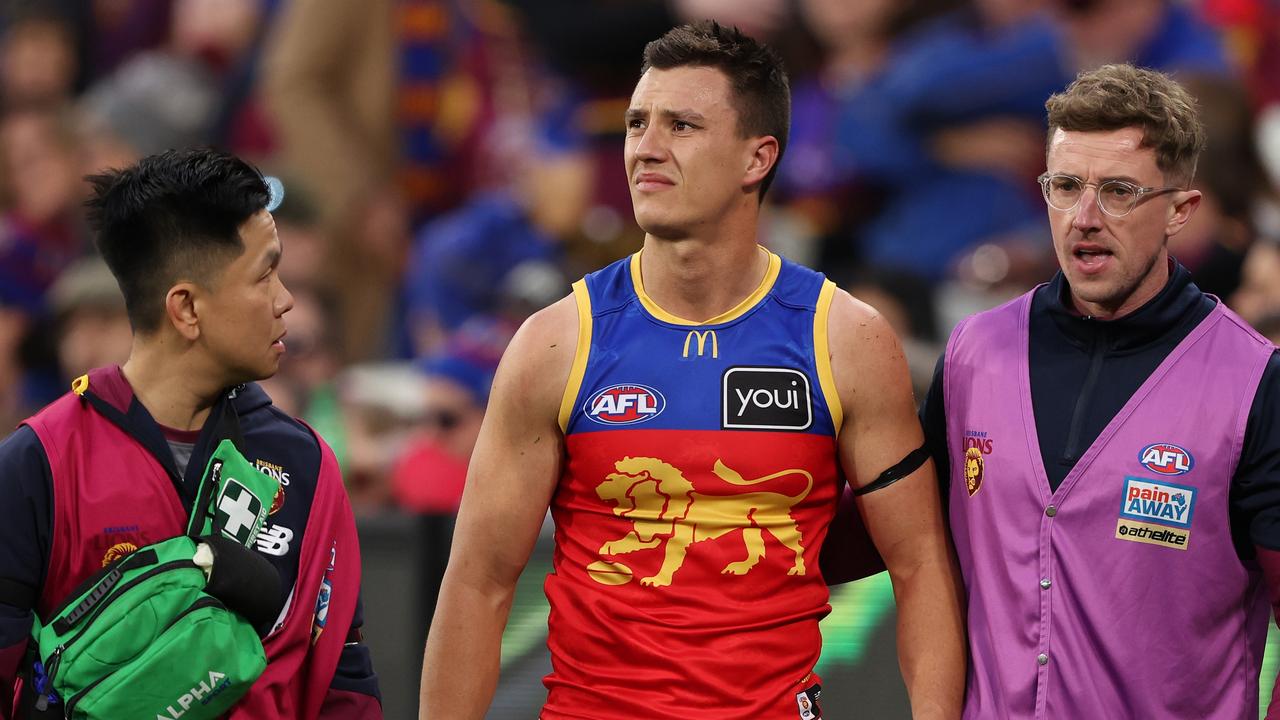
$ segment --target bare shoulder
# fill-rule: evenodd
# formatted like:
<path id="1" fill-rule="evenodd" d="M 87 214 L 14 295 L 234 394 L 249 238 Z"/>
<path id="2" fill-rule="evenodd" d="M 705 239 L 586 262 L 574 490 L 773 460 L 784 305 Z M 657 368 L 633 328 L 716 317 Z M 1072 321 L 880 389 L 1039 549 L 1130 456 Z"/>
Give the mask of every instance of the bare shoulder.
<path id="1" fill-rule="evenodd" d="M 578 310 L 573 296 L 569 295 L 529 317 L 516 332 L 503 357 L 494 381 L 494 399 L 511 401 L 539 414 L 549 410 L 552 418 L 556 418 L 575 355 L 578 338 Z"/>
<path id="2" fill-rule="evenodd" d="M 837 289 L 832 300 L 828 331 L 835 372 L 839 376 L 842 365 L 852 364 L 865 370 L 887 363 L 906 362 L 899 338 L 884 316 L 872 306 L 855 298 L 844 290 Z"/>

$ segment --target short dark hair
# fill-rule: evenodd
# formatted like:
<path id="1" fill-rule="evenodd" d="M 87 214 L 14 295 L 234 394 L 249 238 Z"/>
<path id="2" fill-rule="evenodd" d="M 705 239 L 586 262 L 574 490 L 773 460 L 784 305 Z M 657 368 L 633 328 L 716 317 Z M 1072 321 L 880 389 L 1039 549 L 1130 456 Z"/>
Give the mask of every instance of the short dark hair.
<path id="1" fill-rule="evenodd" d="M 144 158 L 133 166 L 86 177 L 91 186 L 91 197 L 86 202 L 90 226 L 96 233 L 99 250 L 120 285 L 129 318 L 135 332 L 150 333 L 162 326 L 166 293 L 175 283 L 186 280 L 208 285 L 215 281 L 225 265 L 245 250 L 238 227 L 267 205 L 270 192 L 259 170 L 229 153 L 207 149 L 172 150 Z"/>
<path id="2" fill-rule="evenodd" d="M 1189 185 L 1194 176 L 1198 158 L 1205 145 L 1206 133 L 1199 116 L 1196 100 L 1184 87 L 1165 73 L 1124 64 L 1113 64 L 1080 73 L 1065 91 L 1051 96 L 1046 103 L 1050 143 L 1057 128 L 1069 131 L 1111 131 L 1131 127 L 1143 128 L 1142 147 L 1154 149 L 1158 167 L 1172 183 Z"/>
<path id="3" fill-rule="evenodd" d="M 687 66 L 708 67 L 720 70 L 728 77 L 733 93 L 733 105 L 737 113 L 739 134 L 743 137 L 770 135 L 777 139 L 779 147 L 777 161 L 761 184 L 760 196 L 762 200 L 774 177 L 786 147 L 790 123 L 790 96 L 789 81 L 782 59 L 772 48 L 749 37 L 735 27 L 725 27 L 710 19 L 673 28 L 658 39 L 648 43 L 644 51 L 641 75 L 651 68 L 668 69 Z"/>

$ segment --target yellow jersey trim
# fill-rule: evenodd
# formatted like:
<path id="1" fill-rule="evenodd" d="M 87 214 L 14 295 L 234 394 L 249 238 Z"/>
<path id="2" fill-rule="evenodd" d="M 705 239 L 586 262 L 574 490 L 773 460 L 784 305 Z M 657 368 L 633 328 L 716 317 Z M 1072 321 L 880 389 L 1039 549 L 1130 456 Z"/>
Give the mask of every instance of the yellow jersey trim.
<path id="1" fill-rule="evenodd" d="M 567 428 L 585 375 L 592 336 L 592 315 L 590 295 L 583 278 L 571 284 L 578 311 L 578 334 L 575 355 L 561 402 L 558 421 L 562 433 L 567 433 Z"/>
<path id="2" fill-rule="evenodd" d="M 831 359 L 828 334 L 830 310 L 836 288 L 835 284 L 830 280 L 825 280 L 818 298 L 814 320 L 814 340 L 815 362 L 819 383 L 832 420 L 835 434 L 839 436 L 843 420 L 843 411 L 835 380 Z"/>
<path id="3" fill-rule="evenodd" d="M 630 271 L 635 291 L 643 307 L 652 315 L 659 320 L 677 325 L 696 326 L 720 324 L 736 319 L 757 305 L 772 289 L 781 269 L 781 259 L 778 255 L 761 248 L 768 254 L 769 260 L 766 272 L 759 286 L 746 298 L 733 308 L 726 312 L 702 322 L 691 321 L 674 315 L 663 309 L 647 295 L 643 287 L 640 262 L 641 251 L 632 255 L 630 261 Z"/>

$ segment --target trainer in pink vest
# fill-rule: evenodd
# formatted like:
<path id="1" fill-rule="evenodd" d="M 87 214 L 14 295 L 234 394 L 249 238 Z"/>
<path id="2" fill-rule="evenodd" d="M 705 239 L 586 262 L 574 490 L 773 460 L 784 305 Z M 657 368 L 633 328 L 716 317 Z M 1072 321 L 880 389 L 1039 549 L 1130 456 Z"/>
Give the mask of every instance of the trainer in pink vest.
<path id="1" fill-rule="evenodd" d="M 1008 304 L 969 319 L 956 329 L 946 353 L 944 386 L 951 471 L 950 523 L 965 582 L 971 655 L 964 718 L 988 720 L 1034 718 L 1252 720 L 1258 718 L 1258 680 L 1270 609 L 1259 571 L 1243 566 L 1232 543 L 1227 495 L 1239 459 L 1248 413 L 1273 346 L 1220 304 L 1166 358 L 1111 421 L 1057 489 L 1051 493 L 1037 441 L 1028 370 L 1030 293 Z"/>

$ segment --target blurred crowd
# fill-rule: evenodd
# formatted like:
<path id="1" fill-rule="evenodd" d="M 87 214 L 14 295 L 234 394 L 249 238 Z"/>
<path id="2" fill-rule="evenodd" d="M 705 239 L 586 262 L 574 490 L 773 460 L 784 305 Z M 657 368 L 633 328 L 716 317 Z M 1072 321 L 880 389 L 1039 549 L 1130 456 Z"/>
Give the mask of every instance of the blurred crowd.
<path id="1" fill-rule="evenodd" d="M 0 21 L 0 423 L 5 429 L 55 397 L 82 371 L 127 358 L 130 331 L 120 296 L 83 223 L 84 176 L 174 146 L 219 145 L 283 179 L 287 194 L 275 217 L 285 252 L 279 272 L 294 295 L 281 374 L 264 383 L 277 405 L 313 424 L 336 449 L 358 513 L 398 506 L 430 514 L 455 510 L 499 356 L 522 319 L 568 292 L 570 280 L 639 248 L 622 161 L 623 116 L 644 44 L 679 22 L 707 16 L 738 26 L 781 49 L 792 75 L 793 134 L 766 206 L 762 244 L 825 273 L 888 316 L 906 342 L 913 371 L 924 384 L 954 322 L 1047 280 L 1056 268 L 1036 176 L 1044 168 L 1044 101 L 1083 69 L 1122 59 L 1173 73 L 1199 97 L 1210 138 L 1195 181 L 1206 200 L 1171 250 L 1204 289 L 1219 296 L 1274 341 L 1280 334 L 1280 0 L 32 0 L 6 1 Z"/>

